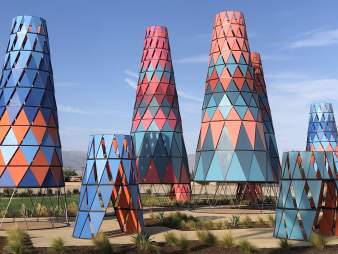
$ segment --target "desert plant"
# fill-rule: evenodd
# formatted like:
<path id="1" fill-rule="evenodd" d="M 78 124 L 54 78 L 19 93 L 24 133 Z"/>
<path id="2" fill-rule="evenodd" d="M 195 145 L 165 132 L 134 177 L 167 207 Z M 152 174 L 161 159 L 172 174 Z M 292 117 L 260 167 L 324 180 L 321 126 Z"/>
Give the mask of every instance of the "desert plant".
<path id="1" fill-rule="evenodd" d="M 265 218 L 260 217 L 259 216 L 257 220 L 258 224 L 263 225 L 267 224 L 266 223 L 264 219 Z"/>
<path id="2" fill-rule="evenodd" d="M 178 242 L 178 240 L 179 240 L 174 232 L 167 232 L 169 233 L 165 234 L 165 238 L 167 245 L 172 246 L 176 246 Z"/>
<path id="3" fill-rule="evenodd" d="M 150 189 L 146 189 L 146 194 L 148 195 L 152 195 L 152 190 Z"/>
<path id="4" fill-rule="evenodd" d="M 190 243 L 188 239 L 183 235 L 182 234 L 180 238 L 179 238 L 177 243 L 176 244 L 178 248 L 184 252 L 184 253 L 188 251 L 190 247 Z"/>
<path id="5" fill-rule="evenodd" d="M 48 210 L 46 206 L 40 203 L 37 203 L 35 210 L 36 215 L 39 217 L 49 216 L 48 215 Z"/>
<path id="6" fill-rule="evenodd" d="M 99 252 L 99 253 L 104 254 L 111 254 L 116 252 L 116 248 L 111 244 L 110 244 L 109 240 L 105 234 L 101 232 L 92 240 L 95 247 Z"/>
<path id="7" fill-rule="evenodd" d="M 244 240 L 240 241 L 238 245 L 239 245 L 239 247 L 242 251 L 245 254 L 252 254 L 257 252 L 257 248 L 253 245 L 247 240 Z"/>
<path id="8" fill-rule="evenodd" d="M 161 224 L 163 224 L 165 222 L 166 216 L 165 218 L 165 214 L 162 210 L 162 212 L 159 212 L 156 217 L 157 217 L 158 222 Z"/>
<path id="9" fill-rule="evenodd" d="M 20 213 L 21 217 L 27 217 L 28 216 L 28 212 L 26 208 L 26 205 L 23 203 L 22 202 L 20 209 Z"/>
<path id="10" fill-rule="evenodd" d="M 207 246 L 212 246 L 216 244 L 217 243 L 217 239 L 215 235 L 208 231 L 197 231 L 197 236 L 200 241 Z"/>
<path id="11" fill-rule="evenodd" d="M 279 244 L 280 248 L 284 249 L 285 250 L 289 250 L 290 248 L 290 244 L 289 246 L 288 240 L 287 238 L 283 238 L 279 240 Z"/>
<path id="12" fill-rule="evenodd" d="M 249 228 L 253 226 L 253 222 L 251 218 L 249 216 L 245 216 L 242 220 L 241 223 L 242 225 Z"/>
<path id="13" fill-rule="evenodd" d="M 232 227 L 238 227 L 240 223 L 240 216 L 236 215 L 233 215 L 230 220 L 230 223 Z"/>
<path id="14" fill-rule="evenodd" d="M 80 189 L 75 188 L 74 190 L 73 188 L 73 193 L 74 195 L 78 195 L 80 193 L 79 190 Z"/>
<path id="15" fill-rule="evenodd" d="M 274 227 L 275 221 L 275 219 L 273 215 L 269 214 L 268 217 L 269 226 L 272 227 Z"/>
<path id="16" fill-rule="evenodd" d="M 14 229 L 7 231 L 7 237 L 6 241 L 5 250 L 9 252 L 14 254 L 18 254 L 31 253 L 31 252 L 33 248 L 29 235 L 23 230 L 19 228 L 14 228 Z"/>
<path id="17" fill-rule="evenodd" d="M 318 249 L 320 250 L 324 250 L 325 249 L 327 245 L 327 241 L 326 237 L 323 236 L 319 234 L 312 232 L 311 236 L 310 237 L 310 241 L 313 245 L 314 246 Z"/>
<path id="18" fill-rule="evenodd" d="M 62 254 L 66 253 L 66 247 L 65 247 L 63 239 L 60 237 L 58 237 L 53 240 L 51 244 L 50 249 L 53 253 Z"/>
<path id="19" fill-rule="evenodd" d="M 145 232 L 146 233 L 140 233 L 133 237 L 133 242 L 138 251 L 138 253 L 147 254 L 153 252 L 156 248 L 155 244 L 154 243 L 151 239 L 151 235 L 149 233 Z"/>
<path id="20" fill-rule="evenodd" d="M 220 247 L 226 249 L 231 248 L 235 246 L 235 242 L 233 237 L 230 232 L 228 232 L 224 234 L 222 238 L 218 243 Z"/>
<path id="21" fill-rule="evenodd" d="M 72 201 L 74 202 L 69 203 L 67 209 L 68 207 L 68 215 L 71 216 L 76 216 L 78 210 L 78 206 L 77 206 L 76 202 Z"/>

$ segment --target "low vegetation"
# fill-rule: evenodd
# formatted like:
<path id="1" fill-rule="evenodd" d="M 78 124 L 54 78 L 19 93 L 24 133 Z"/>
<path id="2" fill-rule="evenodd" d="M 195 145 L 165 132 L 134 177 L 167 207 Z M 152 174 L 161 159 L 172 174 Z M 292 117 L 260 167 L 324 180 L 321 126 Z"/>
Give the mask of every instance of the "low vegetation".
<path id="1" fill-rule="evenodd" d="M 148 254 L 153 252 L 156 250 L 156 246 L 154 242 L 151 240 L 151 236 L 149 233 L 145 232 L 146 233 L 140 233 L 133 237 L 133 243 L 135 246 L 139 254 Z"/>
<path id="2" fill-rule="evenodd" d="M 14 228 L 14 229 L 7 231 L 7 235 L 5 248 L 4 249 L 10 253 L 17 254 L 26 254 L 33 253 L 33 246 L 29 236 L 25 231 L 19 228 Z"/>
<path id="3" fill-rule="evenodd" d="M 290 249 L 290 244 L 289 246 L 288 239 L 286 238 L 281 239 L 279 241 L 279 245 L 281 249 L 288 250 Z"/>
<path id="4" fill-rule="evenodd" d="M 310 241 L 314 247 L 315 246 L 318 249 L 320 250 L 324 250 L 326 248 L 327 244 L 327 238 L 321 235 L 314 232 L 311 234 Z"/>
<path id="5" fill-rule="evenodd" d="M 260 220 L 254 221 L 248 216 L 241 220 L 239 215 L 235 215 L 227 220 L 219 220 L 215 221 L 208 219 L 200 219 L 196 217 L 179 212 L 174 212 L 166 214 L 162 212 L 156 214 L 152 214 L 152 219 L 156 221 L 157 225 L 176 229 L 192 231 L 201 230 L 218 230 L 238 228 L 264 227 L 269 227 L 269 221 L 264 221 L 262 217 Z"/>
<path id="6" fill-rule="evenodd" d="M 109 241 L 109 240 L 105 234 L 101 233 L 100 233 L 92 240 L 96 250 L 101 254 L 112 254 L 117 252 L 117 250 Z"/>
<path id="7" fill-rule="evenodd" d="M 257 253 L 257 248 L 253 245 L 247 240 L 241 240 L 238 245 L 241 250 L 244 254 L 252 254 Z"/>
<path id="8" fill-rule="evenodd" d="M 197 236 L 200 242 L 201 241 L 204 245 L 209 246 L 211 246 L 216 245 L 217 241 L 217 239 L 215 235 L 208 231 L 197 231 Z"/>
<path id="9" fill-rule="evenodd" d="M 65 254 L 66 252 L 66 247 L 65 247 L 63 239 L 60 237 L 57 238 L 52 241 L 50 248 L 51 252 L 51 253 L 60 254 Z"/>
<path id="10" fill-rule="evenodd" d="M 223 249 L 227 249 L 235 247 L 235 242 L 233 237 L 230 232 L 226 232 L 223 236 L 218 242 L 219 247 Z"/>

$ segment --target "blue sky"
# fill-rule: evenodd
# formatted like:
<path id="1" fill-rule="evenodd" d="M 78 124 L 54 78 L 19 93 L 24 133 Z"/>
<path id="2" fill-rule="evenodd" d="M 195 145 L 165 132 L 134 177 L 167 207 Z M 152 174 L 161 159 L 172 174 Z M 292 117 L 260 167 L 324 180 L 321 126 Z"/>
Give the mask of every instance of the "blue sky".
<path id="1" fill-rule="evenodd" d="M 31 15 L 42 16 L 47 20 L 51 49 L 55 85 L 59 114 L 61 137 L 64 150 L 87 150 L 88 135 L 98 133 L 129 133 L 135 94 L 134 86 L 137 79 L 138 68 L 142 52 L 145 29 L 147 25 L 159 24 L 168 26 L 176 81 L 187 149 L 189 153 L 194 153 L 199 132 L 201 111 L 212 27 L 215 14 L 223 10 L 241 10 L 245 16 L 251 51 L 258 51 L 262 54 L 263 64 L 278 144 L 280 152 L 292 149 L 305 149 L 309 104 L 318 101 L 331 101 L 338 112 L 338 30 L 337 1 L 328 1 L 318 6 L 318 1 L 273 1 L 269 0 L 243 1 L 190 1 L 186 0 L 156 1 L 79 1 L 12 0 L 3 2 L 0 9 L 0 52 L 4 55 L 9 36 L 11 20 L 15 15 Z"/>

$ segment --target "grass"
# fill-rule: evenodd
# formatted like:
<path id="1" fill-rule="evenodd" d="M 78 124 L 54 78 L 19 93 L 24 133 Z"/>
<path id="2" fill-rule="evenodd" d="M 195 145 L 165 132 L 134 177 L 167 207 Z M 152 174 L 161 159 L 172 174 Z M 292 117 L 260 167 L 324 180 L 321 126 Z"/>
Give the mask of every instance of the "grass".
<path id="1" fill-rule="evenodd" d="M 241 250 L 244 254 L 250 254 L 257 253 L 257 248 L 253 245 L 247 240 L 244 240 L 240 241 L 238 245 Z"/>
<path id="2" fill-rule="evenodd" d="M 14 229 L 7 231 L 7 236 L 5 248 L 8 252 L 15 254 L 19 254 L 30 253 L 32 246 L 30 239 L 30 236 L 23 230 L 19 228 L 14 228 Z M 30 244 L 29 245 L 29 246 L 26 245 Z"/>
<path id="3" fill-rule="evenodd" d="M 241 220 L 241 224 L 245 227 L 250 228 L 254 226 L 254 222 L 252 220 L 249 216 L 246 216 Z"/>
<path id="4" fill-rule="evenodd" d="M 145 254 L 152 253 L 156 248 L 155 243 L 151 240 L 151 236 L 150 234 L 146 232 L 147 233 L 140 233 L 133 237 L 133 242 L 139 254 Z"/>
<path id="5" fill-rule="evenodd" d="M 233 237 L 230 232 L 226 232 L 223 236 L 218 242 L 219 247 L 221 247 L 223 249 L 227 249 L 235 247 L 235 242 Z"/>
<path id="6" fill-rule="evenodd" d="M 53 253 L 62 254 L 66 253 L 66 247 L 65 247 L 63 239 L 61 237 L 57 237 L 59 238 L 54 239 L 51 244 L 50 249 Z"/>
<path id="7" fill-rule="evenodd" d="M 269 214 L 268 217 L 269 226 L 272 227 L 274 227 L 275 223 L 275 219 L 273 215 Z"/>
<path id="8" fill-rule="evenodd" d="M 236 215 L 233 215 L 230 220 L 230 225 L 235 228 L 239 227 L 240 221 L 240 216 Z"/>
<path id="9" fill-rule="evenodd" d="M 30 216 L 33 209 L 32 199 L 35 204 L 35 214 L 39 213 L 36 208 L 39 203 L 41 207 L 46 207 L 48 211 L 47 214 L 51 213 L 51 204 L 54 204 L 54 207 L 58 207 L 63 210 L 64 208 L 64 197 L 57 198 L 57 196 L 53 196 L 47 197 L 34 195 L 30 196 L 26 196 L 21 195 L 21 196 L 14 196 L 8 209 L 6 217 L 22 217 L 23 213 L 26 213 L 27 217 L 29 214 Z M 11 197 L 0 195 L 0 212 L 3 212 L 8 204 Z M 79 195 L 67 195 L 67 203 L 68 205 L 74 202 L 77 204 L 78 202 Z M 41 213 L 46 214 L 46 210 L 43 208 L 40 212 Z"/>
<path id="10" fill-rule="evenodd" d="M 290 249 L 290 244 L 289 246 L 288 239 L 286 238 L 281 239 L 279 241 L 279 245 L 281 249 L 288 250 Z"/>
<path id="11" fill-rule="evenodd" d="M 109 240 L 106 235 L 102 234 L 104 233 L 100 233 L 92 240 L 95 247 L 98 251 L 99 253 L 104 254 L 111 254 L 116 252 L 116 248 L 111 244 L 110 244 Z"/>
<path id="12" fill-rule="evenodd" d="M 327 245 L 327 241 L 326 237 L 323 236 L 319 234 L 312 232 L 310 239 L 310 241 L 314 247 L 315 245 L 315 247 L 320 250 L 324 250 L 325 249 Z"/>
<path id="13" fill-rule="evenodd" d="M 197 236 L 200 241 L 205 245 L 208 246 L 212 246 L 216 244 L 217 243 L 217 239 L 215 235 L 208 231 L 197 231 Z"/>
<path id="14" fill-rule="evenodd" d="M 179 236 L 181 237 L 179 239 L 174 232 L 170 232 L 165 235 L 166 244 L 172 247 L 176 247 L 180 250 L 184 251 L 184 252 L 188 251 L 190 247 L 190 243 L 188 239 L 183 235 Z"/>

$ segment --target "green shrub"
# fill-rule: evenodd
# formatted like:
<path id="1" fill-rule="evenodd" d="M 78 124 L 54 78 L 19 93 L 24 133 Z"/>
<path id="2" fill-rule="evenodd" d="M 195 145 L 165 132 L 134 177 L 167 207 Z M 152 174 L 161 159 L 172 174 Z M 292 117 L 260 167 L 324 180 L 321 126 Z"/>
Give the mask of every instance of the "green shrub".
<path id="1" fill-rule="evenodd" d="M 6 241 L 5 250 L 9 252 L 14 254 L 18 254 L 31 253 L 31 250 L 33 247 L 31 243 L 29 235 L 23 230 L 19 228 L 16 228 L 11 230 L 7 231 L 7 237 Z"/>
<path id="2" fill-rule="evenodd" d="M 62 238 L 61 237 L 57 237 L 59 238 L 54 239 L 51 244 L 50 248 L 53 253 L 62 254 L 66 253 L 66 247 L 64 246 L 64 242 Z"/>
<path id="3" fill-rule="evenodd" d="M 111 244 L 110 244 L 109 240 L 106 235 L 105 236 L 102 232 L 98 234 L 97 235 L 97 236 L 92 240 L 95 247 L 99 252 L 101 254 L 111 254 L 116 252 L 116 248 Z"/>
<path id="4" fill-rule="evenodd" d="M 289 246 L 288 240 L 287 238 L 283 238 L 279 240 L 279 244 L 280 248 L 284 249 L 285 250 L 289 250 L 290 248 L 290 244 Z"/>
<path id="5" fill-rule="evenodd" d="M 249 216 L 245 216 L 243 220 L 241 222 L 242 225 L 248 228 L 249 228 L 253 227 L 253 223 L 254 224 L 252 220 Z"/>
<path id="6" fill-rule="evenodd" d="M 184 253 L 188 251 L 190 247 L 190 243 L 184 235 L 181 235 L 181 236 L 178 240 L 177 244 L 176 244 L 178 248 L 184 252 Z"/>
<path id="7" fill-rule="evenodd" d="M 35 210 L 36 215 L 39 217 L 45 217 L 49 215 L 48 210 L 46 206 L 40 203 L 37 203 Z"/>
<path id="8" fill-rule="evenodd" d="M 269 224 L 270 227 L 274 227 L 275 223 L 275 219 L 273 215 L 269 214 L 268 218 Z"/>
<path id="9" fill-rule="evenodd" d="M 68 215 L 71 216 L 76 216 L 78 209 L 78 204 L 77 206 L 76 202 L 72 201 L 74 202 L 69 203 L 67 207 L 68 209 Z"/>
<path id="10" fill-rule="evenodd" d="M 252 254 L 257 252 L 257 248 L 253 245 L 247 240 L 243 240 L 239 242 L 239 247 L 242 251 L 245 254 Z"/>
<path id="11" fill-rule="evenodd" d="M 327 241 L 326 237 L 323 236 L 319 234 L 312 232 L 310 239 L 310 241 L 313 245 L 314 246 L 318 249 L 320 250 L 324 250 L 325 249 L 327 245 Z"/>
<path id="12" fill-rule="evenodd" d="M 212 232 L 206 231 L 197 231 L 197 236 L 200 241 L 204 244 L 208 246 L 212 246 L 216 244 L 217 243 L 217 239 L 216 236 L 211 233 Z"/>
<path id="13" fill-rule="evenodd" d="M 154 243 L 151 239 L 151 235 L 150 234 L 146 232 L 147 233 L 140 233 L 133 237 L 133 242 L 138 251 L 138 253 L 145 254 L 147 254 L 153 252 L 156 248 L 155 244 Z"/>
<path id="14" fill-rule="evenodd" d="M 163 212 L 159 212 L 156 217 L 159 223 L 161 224 L 165 223 L 165 218 L 166 220 L 165 213 Z"/>
<path id="15" fill-rule="evenodd" d="M 257 219 L 258 224 L 263 225 L 267 224 L 266 223 L 264 219 L 265 218 L 259 217 L 258 216 L 258 221 Z"/>
<path id="16" fill-rule="evenodd" d="M 174 232 L 167 232 L 169 233 L 165 234 L 165 238 L 167 245 L 172 246 L 176 246 L 178 242 L 178 240 L 179 240 Z"/>
<path id="17" fill-rule="evenodd" d="M 224 234 L 221 240 L 219 240 L 219 243 L 218 241 L 220 247 L 226 249 L 235 247 L 235 242 L 233 237 L 230 232 L 228 232 Z"/>
<path id="18" fill-rule="evenodd" d="M 239 226 L 240 222 L 240 216 L 236 215 L 233 215 L 230 220 L 230 222 L 231 226 L 237 228 Z"/>

